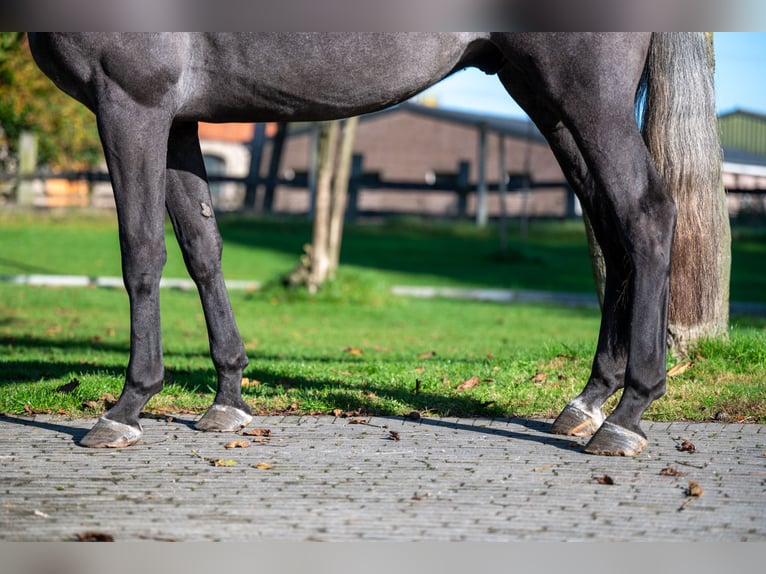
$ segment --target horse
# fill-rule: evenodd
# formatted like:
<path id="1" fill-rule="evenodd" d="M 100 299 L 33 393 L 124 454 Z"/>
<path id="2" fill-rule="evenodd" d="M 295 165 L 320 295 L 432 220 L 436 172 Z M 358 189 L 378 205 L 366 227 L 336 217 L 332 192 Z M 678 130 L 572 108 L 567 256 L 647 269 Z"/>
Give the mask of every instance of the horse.
<path id="1" fill-rule="evenodd" d="M 646 408 L 665 393 L 670 265 L 677 211 L 674 195 L 678 182 L 665 181 L 656 167 L 663 162 L 688 162 L 688 173 L 710 172 L 720 151 L 715 135 L 707 137 L 715 120 L 711 69 L 706 41 L 702 33 L 29 33 L 30 47 L 37 65 L 58 87 L 90 108 L 95 115 L 115 196 L 124 284 L 130 301 L 130 356 L 121 396 L 79 443 L 87 447 L 125 447 L 138 442 L 142 433 L 138 415 L 149 399 L 162 388 L 164 375 L 158 286 L 165 259 L 164 214 L 167 210 L 186 264 L 202 301 L 217 378 L 215 401 L 194 426 L 201 431 L 235 432 L 251 422 L 252 412 L 241 396 L 242 373 L 248 362 L 221 273 L 222 241 L 214 217 L 196 122 L 318 121 L 351 117 L 396 105 L 462 68 L 473 67 L 496 76 L 546 138 L 567 179 L 580 200 L 604 254 L 606 278 L 598 343 L 589 378 L 581 393 L 567 403 L 550 428 L 551 433 L 588 437 L 586 453 L 635 456 L 648 444 L 639 422 Z M 643 123 L 686 125 L 662 135 L 654 157 L 638 125 L 637 107 L 644 110 Z M 605 400 L 622 388 L 622 397 L 607 418 L 602 411 Z"/>

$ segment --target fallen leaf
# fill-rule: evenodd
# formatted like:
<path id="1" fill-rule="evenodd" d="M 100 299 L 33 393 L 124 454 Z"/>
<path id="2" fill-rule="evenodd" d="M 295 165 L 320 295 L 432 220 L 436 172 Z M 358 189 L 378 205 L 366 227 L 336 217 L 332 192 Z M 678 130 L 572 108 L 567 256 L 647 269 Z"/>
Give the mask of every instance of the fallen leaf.
<path id="1" fill-rule="evenodd" d="M 366 419 L 358 418 L 353 418 L 348 421 L 348 424 L 366 424 L 368 421 Z"/>
<path id="2" fill-rule="evenodd" d="M 363 351 L 359 348 L 353 347 L 348 347 L 343 349 L 343 352 L 353 356 L 359 356 L 363 355 Z"/>
<path id="3" fill-rule="evenodd" d="M 259 462 L 259 463 L 252 465 L 252 467 L 261 470 L 268 470 L 273 469 L 273 466 L 265 462 Z"/>
<path id="4" fill-rule="evenodd" d="M 685 494 L 690 497 L 698 497 L 702 496 L 704 492 L 701 486 L 696 481 L 690 480 L 687 489 L 685 490 Z"/>
<path id="5" fill-rule="evenodd" d="M 609 476 L 605 474 L 606 475 L 604 475 L 600 477 L 595 477 L 595 479 L 599 484 L 608 485 L 614 485 L 614 480 Z"/>
<path id="6" fill-rule="evenodd" d="M 688 487 L 685 489 L 684 493 L 687 497 L 687 499 L 678 509 L 678 511 L 683 511 L 690 503 L 702 496 L 704 492 L 701 486 L 696 482 L 690 479 Z"/>
<path id="7" fill-rule="evenodd" d="M 58 392 L 65 393 L 70 393 L 77 388 L 81 384 L 77 378 L 72 378 L 69 383 L 64 384 L 54 389 Z"/>
<path id="8" fill-rule="evenodd" d="M 343 413 L 342 409 L 341 409 L 335 408 L 337 409 L 333 409 L 333 415 L 337 417 L 341 417 Z"/>
<path id="9" fill-rule="evenodd" d="M 390 430 L 389 431 L 389 438 L 391 438 L 393 440 L 398 441 L 400 440 L 400 436 L 398 432 Z"/>
<path id="10" fill-rule="evenodd" d="M 48 414 L 50 411 L 42 409 L 36 409 L 31 407 L 27 404 L 26 403 L 23 407 L 24 411 L 28 414 L 32 415 L 41 414 Z"/>
<path id="11" fill-rule="evenodd" d="M 238 461 L 231 459 L 214 459 L 210 461 L 212 466 L 219 467 L 230 467 L 238 465 Z"/>
<path id="12" fill-rule="evenodd" d="M 96 409 L 100 406 L 98 402 L 94 401 L 90 400 L 92 401 L 84 401 L 81 406 L 92 409 Z"/>
<path id="13" fill-rule="evenodd" d="M 68 412 L 67 411 L 63 409 L 60 409 L 56 412 L 60 415 L 68 416 Z"/>
<path id="14" fill-rule="evenodd" d="M 437 355 L 435 351 L 430 351 L 428 352 L 417 355 L 418 360 L 419 359 L 428 359 L 433 358 Z"/>
<path id="15" fill-rule="evenodd" d="M 411 420 L 416 421 L 421 419 L 421 415 L 419 411 L 412 411 L 406 416 Z"/>
<path id="16" fill-rule="evenodd" d="M 414 369 L 416 373 L 420 373 L 418 374 L 425 372 L 426 369 L 423 367 L 418 367 Z"/>
<path id="17" fill-rule="evenodd" d="M 536 467 L 531 470 L 534 472 L 538 472 L 546 470 L 548 470 L 555 467 L 555 465 L 546 465 L 544 466 Z"/>
<path id="18" fill-rule="evenodd" d="M 271 437 L 271 430 L 264 428 L 256 428 L 248 430 L 242 432 L 242 435 L 247 436 Z"/>
<path id="19" fill-rule="evenodd" d="M 255 387 L 261 385 L 260 381 L 254 379 L 252 380 L 248 378 L 244 377 L 241 382 L 241 386 L 244 388 L 251 387 Z"/>
<path id="20" fill-rule="evenodd" d="M 480 383 L 480 379 L 478 377 L 474 376 L 462 382 L 456 389 L 457 393 L 474 387 Z"/>
<path id="21" fill-rule="evenodd" d="M 696 452 L 696 448 L 694 444 L 687 440 L 684 440 L 681 444 L 676 447 L 678 451 L 685 452 L 694 453 Z"/>
<path id="22" fill-rule="evenodd" d="M 117 398 L 113 395 L 110 393 L 103 393 L 99 398 L 98 400 L 104 402 L 106 406 L 110 406 L 116 403 L 117 402 Z"/>
<path id="23" fill-rule="evenodd" d="M 249 442 L 245 441 L 231 441 L 225 444 L 224 443 L 224 448 L 230 449 L 233 448 L 249 448 L 250 444 Z"/>
<path id="24" fill-rule="evenodd" d="M 495 379 L 493 378 L 485 378 L 480 381 L 482 382 L 487 382 L 492 383 L 490 382 L 495 382 Z"/>
<path id="25" fill-rule="evenodd" d="M 531 381 L 536 383 L 545 382 L 547 378 L 547 374 L 544 372 L 538 372 L 530 378 Z"/>
<path id="26" fill-rule="evenodd" d="M 675 377 L 680 375 L 687 371 L 692 365 L 692 362 L 681 363 L 677 364 L 667 371 L 667 377 Z"/>
<path id="27" fill-rule="evenodd" d="M 87 531 L 75 534 L 77 541 L 84 542 L 113 542 L 114 540 L 113 536 L 109 534 L 101 532 L 93 531 Z"/>
<path id="28" fill-rule="evenodd" d="M 673 467 L 669 466 L 660 470 L 659 474 L 662 476 L 671 476 L 678 477 L 687 475 L 687 473 L 682 472 Z"/>

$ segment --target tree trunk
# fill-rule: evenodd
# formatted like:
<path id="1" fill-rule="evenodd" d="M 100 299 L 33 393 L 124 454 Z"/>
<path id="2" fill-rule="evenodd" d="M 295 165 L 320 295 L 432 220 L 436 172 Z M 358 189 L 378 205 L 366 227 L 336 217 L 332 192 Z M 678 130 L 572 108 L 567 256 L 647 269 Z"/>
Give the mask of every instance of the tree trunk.
<path id="1" fill-rule="evenodd" d="M 309 292 L 314 293 L 327 278 L 330 264 L 328 250 L 329 228 L 331 201 L 331 183 L 333 175 L 334 161 L 338 130 L 338 121 L 322 122 L 319 139 L 317 186 L 316 194 L 315 213 L 313 231 L 312 248 L 310 252 L 311 263 L 307 285 Z"/>
<path id="2" fill-rule="evenodd" d="M 329 234 L 328 255 L 329 261 L 328 278 L 333 279 L 339 263 L 342 234 L 347 201 L 353 147 L 356 129 L 358 122 L 358 117 L 352 117 L 345 120 L 342 130 L 338 161 L 338 166 L 333 188 L 331 217 L 329 224 Z"/>

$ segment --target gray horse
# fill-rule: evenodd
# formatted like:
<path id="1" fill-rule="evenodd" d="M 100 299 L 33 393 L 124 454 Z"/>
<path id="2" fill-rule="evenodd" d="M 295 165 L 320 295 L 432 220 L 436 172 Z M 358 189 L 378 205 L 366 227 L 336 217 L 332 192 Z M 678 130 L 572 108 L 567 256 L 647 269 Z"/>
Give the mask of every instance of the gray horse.
<path id="1" fill-rule="evenodd" d="M 647 110 L 662 122 L 686 122 L 687 128 L 663 136 L 661 161 L 686 161 L 691 147 L 703 149 L 698 162 L 690 161 L 689 173 L 703 173 L 719 153 L 715 135 L 710 139 L 712 84 L 703 34 L 360 33 L 326 34 L 264 33 L 242 34 L 194 33 L 135 34 L 119 33 L 30 33 L 31 50 L 39 66 L 59 87 L 95 112 L 116 200 L 124 282 L 130 299 L 131 345 L 126 381 L 119 400 L 80 442 L 87 447 L 125 447 L 140 439 L 139 413 L 150 397 L 162 389 L 164 373 L 160 328 L 159 281 L 166 256 L 163 228 L 167 209 L 189 271 L 198 288 L 208 327 L 211 355 L 217 371 L 218 388 L 214 403 L 195 426 L 206 431 L 236 431 L 251 422 L 251 411 L 240 395 L 242 372 L 248 362 L 220 271 L 221 241 L 214 216 L 197 131 L 197 121 L 315 121 L 359 115 L 399 103 L 468 65 L 496 75 L 543 133 L 590 219 L 605 256 L 607 275 L 601 327 L 590 379 L 581 394 L 567 405 L 551 428 L 554 433 L 592 437 L 585 449 L 590 453 L 635 455 L 647 444 L 639 420 L 650 403 L 664 394 L 670 258 L 676 215 L 673 193 L 678 184 L 663 182 L 638 128 L 635 115 L 637 89 Z M 605 421 L 601 405 L 620 388 L 625 388 L 618 406 Z"/>

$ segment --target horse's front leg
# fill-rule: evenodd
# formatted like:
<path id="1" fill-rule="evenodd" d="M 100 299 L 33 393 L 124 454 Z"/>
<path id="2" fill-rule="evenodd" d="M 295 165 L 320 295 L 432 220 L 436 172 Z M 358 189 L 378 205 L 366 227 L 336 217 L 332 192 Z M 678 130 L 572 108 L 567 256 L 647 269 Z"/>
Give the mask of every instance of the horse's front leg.
<path id="1" fill-rule="evenodd" d="M 241 396 L 242 371 L 248 363 L 244 347 L 236 325 L 221 269 L 222 242 L 214 215 L 195 123 L 186 123 L 172 126 L 168 146 L 167 192 L 166 200 L 167 208 L 189 272 L 198 288 L 207 324 L 211 355 L 217 372 L 218 386 L 214 404 L 195 425 L 200 430 L 226 432 L 239 430 L 252 420 L 250 409 Z"/>
<path id="2" fill-rule="evenodd" d="M 162 389 L 164 374 L 161 335 L 159 289 L 161 274 L 166 258 L 164 239 L 164 211 L 166 155 L 169 124 L 165 114 L 154 113 L 146 108 L 135 104 L 128 98 L 114 94 L 113 99 L 105 98 L 97 116 L 99 130 L 114 191 L 118 218 L 123 277 L 130 303 L 130 356 L 124 388 L 118 401 L 97 423 L 79 444 L 89 447 L 124 447 L 136 443 L 143 433 L 138 418 L 140 411 L 152 396 Z"/>

